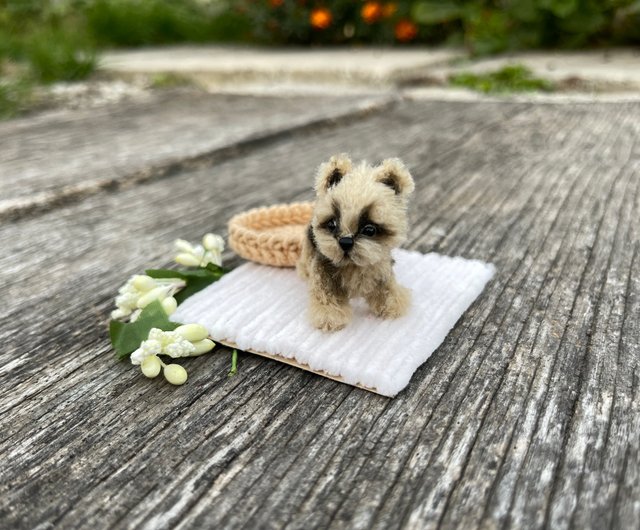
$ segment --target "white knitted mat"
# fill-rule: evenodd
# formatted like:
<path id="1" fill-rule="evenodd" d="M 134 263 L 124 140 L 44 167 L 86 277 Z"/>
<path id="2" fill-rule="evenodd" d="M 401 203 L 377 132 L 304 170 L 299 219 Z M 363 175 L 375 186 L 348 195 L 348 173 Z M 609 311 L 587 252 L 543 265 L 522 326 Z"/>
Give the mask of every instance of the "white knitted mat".
<path id="1" fill-rule="evenodd" d="M 283 269 L 248 263 L 237 268 L 215 283 L 184 301 L 170 319 L 177 322 L 200 323 L 208 329 L 212 338 L 224 343 L 237 345 L 239 349 L 265 355 L 350 384 L 360 386 L 386 396 L 394 396 L 407 386 L 412 375 L 440 344 L 464 312 L 479 295 L 496 270 L 492 265 L 474 260 L 402 250 L 397 250 L 394 255 L 396 260 L 395 271 L 399 282 L 413 290 L 412 305 L 408 315 L 396 320 L 382 320 L 372 316 L 363 300 L 352 300 L 353 320 L 346 328 L 337 332 L 325 333 L 313 328 L 308 321 L 306 313 L 308 295 L 306 286 L 293 269 Z"/>

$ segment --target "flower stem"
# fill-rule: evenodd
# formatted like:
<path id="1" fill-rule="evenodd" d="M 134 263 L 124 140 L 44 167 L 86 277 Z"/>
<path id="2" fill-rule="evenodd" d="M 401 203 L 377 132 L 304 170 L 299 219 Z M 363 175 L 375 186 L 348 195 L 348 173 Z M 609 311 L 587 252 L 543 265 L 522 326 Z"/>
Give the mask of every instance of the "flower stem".
<path id="1" fill-rule="evenodd" d="M 235 348 L 232 352 L 232 363 L 230 372 L 228 373 L 228 377 L 231 377 L 236 375 L 237 371 L 237 351 Z"/>

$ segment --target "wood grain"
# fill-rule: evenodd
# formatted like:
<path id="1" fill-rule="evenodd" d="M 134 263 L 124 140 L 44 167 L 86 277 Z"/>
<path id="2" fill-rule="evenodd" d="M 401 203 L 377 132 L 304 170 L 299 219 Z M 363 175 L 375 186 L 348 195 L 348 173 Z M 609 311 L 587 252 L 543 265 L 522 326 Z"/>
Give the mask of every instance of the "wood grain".
<path id="1" fill-rule="evenodd" d="M 135 186 L 99 191 L 78 201 L 0 224 L 2 306 L 0 310 L 1 432 L 0 521 L 9 528 L 203 528 L 497 528 L 636 528 L 640 515 L 640 383 L 640 274 L 640 104 L 584 104 L 548 105 L 407 101 L 319 128 L 304 128 L 236 154 L 230 151 L 210 162 Z M 417 183 L 408 248 L 492 261 L 498 275 L 398 398 L 388 399 L 255 356 L 241 355 L 238 375 L 228 379 L 230 356 L 227 349 L 184 362 L 191 379 L 181 388 L 143 378 L 136 368 L 115 361 L 104 330 L 114 293 L 129 274 L 166 263 L 175 236 L 194 240 L 208 230 L 223 232 L 228 217 L 250 207 L 309 198 L 315 165 L 339 150 L 370 159 L 399 155 L 411 168 Z"/>
<path id="2" fill-rule="evenodd" d="M 0 122 L 0 184 L 2 188 L 0 199 L 0 219 L 11 219 L 36 211 L 42 211 L 83 198 L 94 193 L 165 177 L 181 170 L 202 164 L 210 166 L 215 158 L 224 157 L 226 151 L 243 149 L 294 132 L 298 129 L 355 116 L 392 103 L 394 98 L 375 96 L 364 98 L 303 97 L 294 99 L 272 98 L 256 98 L 228 95 L 214 97 L 198 91 L 184 89 L 150 94 L 145 102 L 136 101 L 79 111 L 58 111 L 21 120 Z"/>

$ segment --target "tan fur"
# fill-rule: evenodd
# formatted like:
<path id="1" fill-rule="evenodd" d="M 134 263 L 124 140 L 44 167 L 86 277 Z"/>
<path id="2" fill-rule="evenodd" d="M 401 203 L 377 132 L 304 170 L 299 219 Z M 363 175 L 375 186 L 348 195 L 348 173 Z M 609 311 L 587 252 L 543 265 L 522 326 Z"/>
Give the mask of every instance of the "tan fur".
<path id="1" fill-rule="evenodd" d="M 297 266 L 299 274 L 308 281 L 310 298 L 309 313 L 314 326 L 327 332 L 345 327 L 351 320 L 350 298 L 364 297 L 373 313 L 380 318 L 396 318 L 405 314 L 410 304 L 410 291 L 396 282 L 392 267 L 391 249 L 404 242 L 407 231 L 407 200 L 414 188 L 413 178 L 399 159 L 387 159 L 375 168 L 363 163 L 355 167 L 345 154 L 333 157 L 318 168 L 315 187 L 317 196 L 313 215 Z M 339 242 L 342 237 L 344 245 L 351 237 L 353 246 L 346 252 Z M 367 235 L 367 230 L 371 231 L 372 225 L 376 235 Z M 336 221 L 334 230 L 330 220 Z"/>

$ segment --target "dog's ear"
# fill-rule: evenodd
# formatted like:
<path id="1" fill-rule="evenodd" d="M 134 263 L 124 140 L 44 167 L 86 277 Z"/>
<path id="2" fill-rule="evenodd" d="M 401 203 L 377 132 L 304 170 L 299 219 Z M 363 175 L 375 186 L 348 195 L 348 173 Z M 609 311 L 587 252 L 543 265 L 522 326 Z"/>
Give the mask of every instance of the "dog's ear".
<path id="1" fill-rule="evenodd" d="M 322 195 L 327 192 L 330 188 L 338 185 L 342 179 L 352 168 L 352 163 L 347 154 L 339 154 L 331 157 L 329 161 L 320 165 L 317 172 L 315 184 L 315 189 L 318 195 Z"/>
<path id="2" fill-rule="evenodd" d="M 395 158 L 385 159 L 380 165 L 375 168 L 374 177 L 375 179 L 393 189 L 396 195 L 407 196 L 412 193 L 415 187 L 413 179 L 409 171 L 399 159 Z"/>

